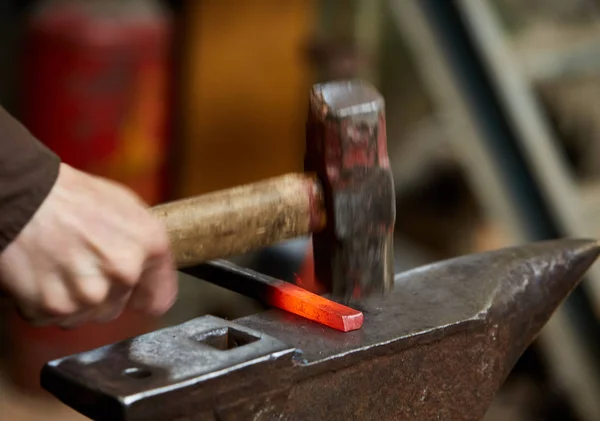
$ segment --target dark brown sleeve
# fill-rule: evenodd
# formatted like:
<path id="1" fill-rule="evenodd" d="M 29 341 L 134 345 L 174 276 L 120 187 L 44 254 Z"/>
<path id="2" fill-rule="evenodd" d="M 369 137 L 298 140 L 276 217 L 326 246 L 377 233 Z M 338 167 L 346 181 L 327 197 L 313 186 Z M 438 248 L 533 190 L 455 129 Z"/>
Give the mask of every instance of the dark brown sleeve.
<path id="1" fill-rule="evenodd" d="M 55 182 L 58 175 L 60 160 L 56 155 L 43 145 L 4 109 L 0 106 L 0 253 L 14 240 L 29 221 L 47 196 Z"/>

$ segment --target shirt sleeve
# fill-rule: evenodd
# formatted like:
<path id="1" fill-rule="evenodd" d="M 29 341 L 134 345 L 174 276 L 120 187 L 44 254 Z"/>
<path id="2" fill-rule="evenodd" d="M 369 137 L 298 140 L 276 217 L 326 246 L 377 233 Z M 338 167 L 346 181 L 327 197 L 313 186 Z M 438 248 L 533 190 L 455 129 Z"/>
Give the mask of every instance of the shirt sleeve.
<path id="1" fill-rule="evenodd" d="M 30 220 L 43 202 L 52 188 L 58 176 L 60 161 L 59 157 L 42 144 L 38 140 L 4 109 L 0 105 L 0 253 L 15 239 Z"/>

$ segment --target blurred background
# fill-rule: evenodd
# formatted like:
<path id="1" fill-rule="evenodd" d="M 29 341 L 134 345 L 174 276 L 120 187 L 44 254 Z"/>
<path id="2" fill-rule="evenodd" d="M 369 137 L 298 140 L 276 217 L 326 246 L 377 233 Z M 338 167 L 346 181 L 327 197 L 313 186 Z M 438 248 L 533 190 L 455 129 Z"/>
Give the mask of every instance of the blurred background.
<path id="1" fill-rule="evenodd" d="M 399 271 L 449 257 L 559 236 L 599 237 L 600 223 L 600 0 L 64 0 L 60 1 L 0 0 L 0 103 L 23 122 L 38 138 L 74 167 L 126 183 L 151 204 L 228 187 L 302 169 L 307 94 L 313 82 L 357 76 L 374 83 L 386 98 L 388 143 L 395 180 L 397 200 L 396 264 Z M 525 353 L 489 410 L 486 421 L 600 421 L 600 269 L 595 266 L 583 283 L 557 312 L 532 347 Z M 180 299 L 166 317 L 153 321 L 128 313 L 109 325 L 89 326 L 71 332 L 26 326 L 3 304 L 1 330 L 0 420 L 84 420 L 43 393 L 37 385 L 40 367 L 46 361 L 208 313 L 230 319 L 261 310 L 260 304 L 206 283 L 181 276 Z M 237 258 L 238 262 L 284 278 L 310 264 L 309 240 L 303 239 Z"/>

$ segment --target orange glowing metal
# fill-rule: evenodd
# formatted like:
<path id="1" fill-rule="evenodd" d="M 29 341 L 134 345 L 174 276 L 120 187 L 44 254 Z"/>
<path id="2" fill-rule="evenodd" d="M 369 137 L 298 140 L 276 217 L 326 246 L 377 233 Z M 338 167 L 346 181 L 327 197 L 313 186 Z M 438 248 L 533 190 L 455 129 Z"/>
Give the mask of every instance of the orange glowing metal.
<path id="1" fill-rule="evenodd" d="M 363 323 L 364 317 L 362 312 L 332 301 L 303 289 L 293 284 L 283 282 L 272 289 L 266 298 L 267 304 L 341 331 L 346 332 L 359 329 Z"/>
<path id="2" fill-rule="evenodd" d="M 242 268 L 228 261 L 220 260 L 182 270 L 191 275 L 208 281 L 244 295 L 258 300 L 269 306 L 275 307 L 343 332 L 353 331 L 362 327 L 364 317 L 362 312 L 335 302 L 288 282 L 259 273 L 246 268 Z M 304 286 L 307 281 L 311 285 L 313 276 L 299 280 L 297 276 L 297 282 Z"/>

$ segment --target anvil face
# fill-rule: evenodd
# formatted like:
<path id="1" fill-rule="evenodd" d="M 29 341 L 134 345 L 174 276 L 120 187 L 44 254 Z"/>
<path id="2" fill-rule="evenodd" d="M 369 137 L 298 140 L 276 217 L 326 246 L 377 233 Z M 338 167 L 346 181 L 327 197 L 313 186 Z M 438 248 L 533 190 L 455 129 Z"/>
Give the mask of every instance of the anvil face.
<path id="1" fill-rule="evenodd" d="M 362 329 L 348 333 L 342 333 L 278 310 L 271 310 L 230 322 L 207 316 L 129 340 L 48 363 L 42 374 L 42 385 L 68 405 L 96 420 L 429 420 L 479 420 L 516 361 L 558 306 L 576 285 L 600 252 L 597 242 L 582 240 L 558 240 L 470 255 L 419 268 L 396 276 L 394 290 L 376 310 L 366 312 Z"/>

